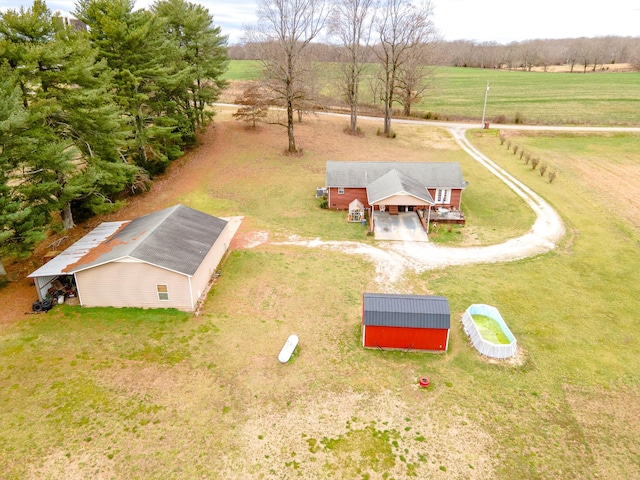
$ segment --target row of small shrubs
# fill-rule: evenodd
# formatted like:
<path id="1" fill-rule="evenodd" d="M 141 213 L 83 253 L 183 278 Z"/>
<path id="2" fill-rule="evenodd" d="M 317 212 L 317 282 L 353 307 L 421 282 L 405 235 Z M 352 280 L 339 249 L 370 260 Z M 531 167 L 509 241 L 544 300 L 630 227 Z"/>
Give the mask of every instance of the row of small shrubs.
<path id="1" fill-rule="evenodd" d="M 537 169 L 541 177 L 544 177 L 546 172 L 549 183 L 553 182 L 557 175 L 557 170 L 549 170 L 548 165 L 544 162 L 540 160 L 540 158 L 527 151 L 515 144 L 502 133 L 499 133 L 499 140 L 501 145 L 506 145 L 507 150 L 512 151 L 513 155 L 518 155 L 521 160 L 523 160 L 525 165 L 530 165 L 533 171 Z"/>

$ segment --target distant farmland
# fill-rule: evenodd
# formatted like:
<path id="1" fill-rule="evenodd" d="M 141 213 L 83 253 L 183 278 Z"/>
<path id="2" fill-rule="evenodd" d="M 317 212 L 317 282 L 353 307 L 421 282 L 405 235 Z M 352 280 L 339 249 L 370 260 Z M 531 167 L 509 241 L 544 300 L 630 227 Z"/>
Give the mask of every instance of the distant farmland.
<path id="1" fill-rule="evenodd" d="M 486 119 L 493 123 L 620 125 L 635 125 L 640 123 L 640 73 L 629 73 L 603 72 L 582 74 L 529 72 L 448 67 L 435 67 L 433 85 L 423 100 L 412 108 L 413 115 L 442 120 L 468 120 L 479 121 L 482 117 L 484 99 L 487 81 L 490 85 L 486 113 Z M 231 62 L 225 78 L 231 81 L 259 79 L 261 73 L 259 61 L 237 60 Z M 321 73 L 323 94 L 339 103 L 340 94 L 336 80 L 339 76 L 337 64 L 324 64 Z M 361 103 L 370 106 L 382 106 L 379 101 L 375 102 L 370 86 L 370 80 L 365 79 L 362 84 Z"/>

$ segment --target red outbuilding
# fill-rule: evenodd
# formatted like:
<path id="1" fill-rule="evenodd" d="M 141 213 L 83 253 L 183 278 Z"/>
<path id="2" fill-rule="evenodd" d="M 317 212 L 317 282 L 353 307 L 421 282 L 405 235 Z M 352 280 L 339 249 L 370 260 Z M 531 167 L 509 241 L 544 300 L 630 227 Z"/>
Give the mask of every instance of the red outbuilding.
<path id="1" fill-rule="evenodd" d="M 363 293 L 363 304 L 362 333 L 364 347 L 415 350 L 446 351 L 448 346 L 450 327 L 450 308 L 447 298 L 440 296 Z"/>

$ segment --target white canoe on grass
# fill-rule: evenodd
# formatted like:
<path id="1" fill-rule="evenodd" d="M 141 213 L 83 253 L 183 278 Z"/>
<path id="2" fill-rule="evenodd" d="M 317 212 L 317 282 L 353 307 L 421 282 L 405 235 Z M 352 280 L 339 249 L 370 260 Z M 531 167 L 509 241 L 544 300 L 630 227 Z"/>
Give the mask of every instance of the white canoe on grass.
<path id="1" fill-rule="evenodd" d="M 297 336 L 294 334 L 290 335 L 283 347 L 278 356 L 278 360 L 282 363 L 287 363 L 291 357 L 297 346 L 299 340 Z"/>

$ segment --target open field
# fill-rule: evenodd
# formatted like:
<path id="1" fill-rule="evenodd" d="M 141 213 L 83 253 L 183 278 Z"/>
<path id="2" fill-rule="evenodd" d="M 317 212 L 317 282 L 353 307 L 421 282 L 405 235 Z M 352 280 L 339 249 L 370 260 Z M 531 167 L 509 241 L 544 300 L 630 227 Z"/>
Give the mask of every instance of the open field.
<path id="1" fill-rule="evenodd" d="M 411 109 L 416 116 L 429 115 L 430 119 L 451 120 L 467 119 L 481 122 L 486 85 L 490 83 L 486 114 L 486 119 L 492 122 L 506 123 L 549 124 L 640 125 L 640 72 L 603 72 L 583 74 L 577 73 L 529 72 L 448 67 L 434 67 L 434 84 L 425 98 Z M 255 61 L 232 61 L 226 77 L 231 80 L 255 80 L 260 75 L 259 64 Z M 324 85 L 322 91 L 327 97 L 340 98 L 334 79 L 339 77 L 336 65 L 323 64 L 322 73 Z M 381 107 L 380 101 L 375 102 L 365 81 L 361 93 L 361 103 Z"/>
<path id="2" fill-rule="evenodd" d="M 485 119 L 493 122 L 504 116 L 500 123 L 519 123 L 536 124 L 590 124 L 599 125 L 640 124 L 640 73 L 617 73 L 573 74 L 451 68 L 437 68 L 434 90 L 417 106 L 416 110 L 438 114 L 443 119 L 460 117 L 481 118 L 487 81 L 490 85 Z"/>
<path id="3" fill-rule="evenodd" d="M 310 117 L 296 127 L 304 153 L 297 157 L 284 156 L 285 129 L 263 125 L 255 132 L 231 120 L 227 109 L 203 137 L 201 146 L 175 165 L 152 190 L 109 219 L 128 218 L 180 202 L 216 215 L 245 215 L 245 221 L 200 316 L 177 312 L 60 307 L 45 315 L 25 315 L 0 325 L 0 470 L 7 479 L 360 478 L 593 478 L 626 479 L 640 476 L 640 353 L 637 287 L 640 282 L 640 183 L 633 181 L 640 163 L 640 135 L 591 136 L 508 133 L 560 172 L 552 185 L 499 144 L 496 131 L 472 132 L 469 137 L 485 153 L 556 207 L 567 224 L 568 235 L 554 252 L 513 263 L 469 266 L 408 274 L 393 284 L 380 284 L 367 257 L 279 244 L 292 236 L 372 243 L 360 225 L 346 224 L 343 212 L 321 211 L 312 195 L 323 182 L 325 160 L 389 159 L 459 161 L 470 186 L 462 198 L 469 225 L 462 229 L 462 245 L 492 244 L 526 232 L 534 219 L 518 198 L 458 149 L 445 129 L 397 125 L 395 141 L 376 137 L 377 122 L 363 122 L 364 139 L 342 134 L 346 119 Z M 363 350 L 360 335 L 361 294 L 381 289 L 448 296 L 452 312 L 450 351 L 441 355 Z M 514 364 L 482 360 L 468 343 L 459 318 L 472 303 L 489 303 L 499 308 L 522 349 Z M 300 336 L 300 348 L 289 365 L 279 365 L 276 355 L 291 332 Z M 605 196 L 616 184 L 625 186 L 624 198 Z M 429 376 L 432 386 L 422 390 L 417 383 L 421 376 Z M 625 206 L 624 215 L 604 215 Z M 3 304 L 10 287 L 0 291 Z"/>

